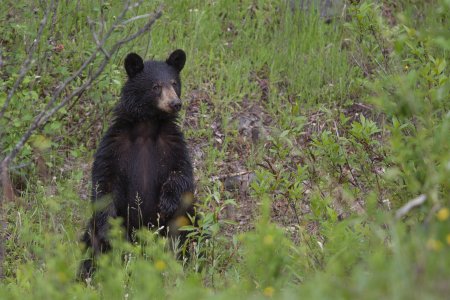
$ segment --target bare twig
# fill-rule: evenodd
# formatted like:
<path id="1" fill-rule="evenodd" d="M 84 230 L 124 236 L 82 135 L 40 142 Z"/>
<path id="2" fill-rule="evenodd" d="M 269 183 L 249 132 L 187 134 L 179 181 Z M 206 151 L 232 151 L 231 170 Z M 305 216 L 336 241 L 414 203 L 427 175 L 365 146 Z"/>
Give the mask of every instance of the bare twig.
<path id="1" fill-rule="evenodd" d="M 134 17 L 129 19 L 122 22 L 122 25 L 125 25 L 131 22 L 135 21 L 139 19 L 148 18 L 152 15 L 150 14 L 145 14 L 143 15 L 136 16 Z"/>
<path id="2" fill-rule="evenodd" d="M 359 106 L 365 109 L 369 110 L 373 110 L 373 108 L 369 106 L 362 103 L 356 102 L 355 101 L 354 105 Z"/>
<path id="3" fill-rule="evenodd" d="M 79 77 L 84 70 L 92 63 L 103 46 L 111 35 L 116 26 L 120 23 L 129 7 L 129 5 L 126 5 L 124 10 L 110 29 L 105 35 L 94 52 L 83 64 L 76 72 L 62 83 L 53 94 L 52 98 L 43 111 L 37 115 L 28 130 L 16 144 L 9 154 L 3 159 L 7 166 L 16 156 L 33 133 L 42 126 L 57 112 L 63 107 L 72 99 L 82 94 L 85 90 L 91 86 L 92 82 L 96 80 L 103 71 L 113 54 L 124 44 L 140 36 L 149 30 L 154 23 L 162 14 L 160 9 L 157 10 L 145 25 L 132 35 L 117 42 L 112 46 L 109 52 L 109 56 L 105 56 L 96 71 L 89 77 L 87 81 L 77 88 L 71 93 L 63 98 L 63 99 L 58 105 L 54 106 L 60 95 L 72 81 Z"/>
<path id="4" fill-rule="evenodd" d="M 7 228 L 6 217 L 4 211 L 3 202 L 0 197 L 0 279 L 4 278 L 3 265 L 5 253 L 5 248 L 4 241 L 6 238 L 6 226 Z M 3 195 L 6 200 L 12 200 L 14 197 L 14 191 L 7 172 L 7 168 L 3 166 L 3 162 L 0 168 L 0 182 L 3 188 Z"/>
<path id="5" fill-rule="evenodd" d="M 0 47 L 0 68 L 2 68 L 4 64 L 3 62 L 2 55 L 2 51 Z"/>
<path id="6" fill-rule="evenodd" d="M 368 77 L 370 74 L 370 73 L 364 65 L 363 61 L 362 63 L 361 61 L 361 65 L 358 61 L 353 54 L 352 52 L 351 54 L 351 58 L 352 56 L 353 60 L 359 68 L 363 71 L 364 75 L 364 76 Z"/>
<path id="7" fill-rule="evenodd" d="M 55 4 L 53 0 L 51 0 L 40 22 L 38 31 L 28 51 L 28 56 L 24 61 L 20 69 L 18 78 L 16 80 L 13 86 L 9 91 L 6 99 L 0 111 L 0 119 L 3 117 L 17 89 L 23 81 L 26 75 L 33 65 L 33 57 L 36 51 L 37 46 L 41 40 L 43 32 L 47 24 L 48 16 L 53 9 Z M 3 212 L 3 200 L 11 201 L 15 198 L 14 189 L 9 176 L 8 172 L 9 160 L 3 160 L 0 165 L 0 182 L 3 192 L 0 196 L 0 279 L 4 278 L 3 265 L 5 250 L 4 243 L 6 232 L 6 218 Z"/>
<path id="8" fill-rule="evenodd" d="M 110 58 L 111 56 L 104 48 L 100 41 L 99 41 L 97 33 L 95 31 L 95 24 L 88 16 L 88 23 L 90 27 L 91 32 L 94 40 L 97 46 L 102 52 L 106 57 Z M 103 26 L 102 27 L 103 29 Z"/>
<path id="9" fill-rule="evenodd" d="M 5 250 L 4 243 L 2 242 L 0 244 L 0 279 L 3 279 L 5 276 L 3 270 L 3 263 L 5 255 Z M 1 214 L 0 217 L 0 232 L 1 236 L 0 237 L 2 240 L 3 241 L 5 239 L 4 234 L 6 231 L 6 222 L 4 219 L 3 214 Z M 2 210 L 3 208 L 0 205 L 0 207 Z"/>
<path id="10" fill-rule="evenodd" d="M 2 162 L 0 165 L 0 183 L 2 187 L 3 191 L 3 195 L 4 199 L 10 201 L 14 200 L 15 192 L 14 194 L 14 189 L 12 183 L 11 183 L 9 175 L 7 171 L 8 167 L 6 162 Z M 0 198 L 0 208 L 3 201 Z"/>
<path id="11" fill-rule="evenodd" d="M 102 73 L 114 54 L 118 51 L 123 44 L 135 39 L 150 30 L 155 21 L 162 16 L 161 7 L 157 9 L 155 13 L 149 16 L 148 22 L 136 32 L 118 41 L 107 51 L 104 47 L 114 31 L 118 26 L 122 26 L 123 21 L 126 14 L 131 7 L 131 0 L 127 0 L 125 4 L 123 10 L 109 29 L 100 40 L 93 30 L 93 32 L 96 48 L 88 59 L 84 61 L 80 68 L 76 71 L 60 85 L 54 91 L 50 100 L 47 104 L 44 110 L 37 114 L 29 128 L 22 136 L 12 149 L 2 160 L 0 164 L 0 183 L 3 189 L 3 195 L 0 199 L 0 278 L 4 277 L 2 265 L 5 253 L 4 242 L 6 231 L 6 223 L 2 205 L 4 200 L 10 200 L 14 199 L 14 190 L 8 172 L 10 163 L 22 149 L 30 137 L 39 130 L 63 107 L 67 105 L 73 99 L 82 95 Z M 40 23 L 40 27 L 32 45 L 29 50 L 28 56 L 22 65 L 18 78 L 9 92 L 6 100 L 0 112 L 0 118 L 3 117 L 15 92 L 32 66 L 33 57 L 47 23 L 48 17 L 54 6 L 54 0 L 51 0 L 43 18 Z M 71 92 L 65 95 L 59 103 L 57 102 L 61 95 L 74 80 L 80 77 L 83 71 L 93 63 L 99 53 L 103 53 L 104 56 L 100 63 L 93 73 L 89 75 L 86 81 Z"/>
<path id="12" fill-rule="evenodd" d="M 396 214 L 396 218 L 399 219 L 403 217 L 405 215 L 413 208 L 422 204 L 426 201 L 427 197 L 425 194 L 422 194 L 417 197 L 411 200 L 399 209 L 397 210 Z"/>
<path id="13" fill-rule="evenodd" d="M 8 93 L 7 97 L 0 111 L 0 119 L 3 117 L 5 112 L 9 105 L 9 104 L 17 89 L 24 79 L 26 75 L 33 65 L 33 55 L 35 54 L 36 48 L 40 41 L 45 27 L 47 24 L 49 14 L 53 9 L 54 1 L 52 0 L 48 6 L 45 12 L 43 17 L 40 22 L 38 32 L 32 44 L 29 49 L 27 57 L 23 63 L 19 72 L 19 75 L 15 82 L 13 86 Z"/>
<path id="14" fill-rule="evenodd" d="M 53 44 L 54 46 L 53 50 L 57 50 L 61 45 L 55 44 L 57 37 L 59 33 L 55 34 L 57 24 L 58 20 L 58 9 L 60 0 L 55 0 L 55 5 L 54 3 L 53 9 L 48 18 L 49 18 L 47 22 L 46 39 L 45 43 L 40 44 Z M 54 52 L 52 51 L 45 50 L 47 47 L 43 47 L 41 48 L 37 47 L 36 51 L 36 55 L 33 60 L 34 67 L 33 74 L 41 74 L 47 68 L 47 64 L 35 63 L 36 62 L 50 61 L 52 56 Z M 30 90 L 35 88 L 36 81 L 32 81 L 31 85 L 27 86 Z M 41 0 L 41 7 L 44 7 L 44 2 L 48 2 L 48 0 Z M 41 51 L 42 48 L 44 51 Z"/>
<path id="15" fill-rule="evenodd" d="M 214 181 L 226 179 L 232 177 L 240 176 L 252 173 L 252 171 L 243 171 L 239 172 L 231 173 L 228 174 L 212 176 L 211 179 L 211 181 Z"/>
<path id="16" fill-rule="evenodd" d="M 363 191 L 363 189 L 360 183 L 357 179 L 355 175 L 354 176 L 352 167 L 349 162 L 347 155 L 344 155 L 346 162 L 347 165 L 350 173 L 353 180 L 353 183 L 356 184 L 357 187 L 362 191 Z"/>

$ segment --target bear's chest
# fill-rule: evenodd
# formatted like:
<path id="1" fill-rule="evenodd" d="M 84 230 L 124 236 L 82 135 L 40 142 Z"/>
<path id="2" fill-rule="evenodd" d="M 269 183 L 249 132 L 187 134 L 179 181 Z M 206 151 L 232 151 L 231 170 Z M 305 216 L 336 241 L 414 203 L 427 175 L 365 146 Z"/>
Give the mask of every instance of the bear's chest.
<path id="1" fill-rule="evenodd" d="M 172 149 L 166 146 L 163 140 L 142 136 L 135 139 L 131 139 L 126 143 L 121 145 L 118 150 L 118 161 L 119 171 L 122 176 L 126 176 L 129 182 L 140 182 L 148 184 L 155 181 L 162 181 L 172 169 L 173 157 Z"/>
<path id="2" fill-rule="evenodd" d="M 179 141 L 177 141 L 176 137 L 165 131 L 161 128 L 156 129 L 146 124 L 141 124 L 130 129 L 124 132 L 118 137 L 117 150 L 117 159 L 119 172 L 119 176 L 124 178 L 130 185 L 130 187 L 135 189 L 142 193 L 148 193 L 150 189 L 154 189 L 164 183 L 170 173 L 175 167 L 178 148 Z"/>

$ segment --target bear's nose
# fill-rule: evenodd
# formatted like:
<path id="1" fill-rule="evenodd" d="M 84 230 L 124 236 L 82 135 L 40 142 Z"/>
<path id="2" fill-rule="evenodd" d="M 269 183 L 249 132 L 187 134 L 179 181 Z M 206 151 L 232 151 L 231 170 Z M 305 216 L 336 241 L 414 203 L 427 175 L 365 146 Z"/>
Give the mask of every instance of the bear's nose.
<path id="1" fill-rule="evenodd" d="M 180 100 L 178 98 L 177 100 L 173 100 L 170 104 L 170 108 L 175 112 L 178 112 L 181 108 L 182 105 Z"/>

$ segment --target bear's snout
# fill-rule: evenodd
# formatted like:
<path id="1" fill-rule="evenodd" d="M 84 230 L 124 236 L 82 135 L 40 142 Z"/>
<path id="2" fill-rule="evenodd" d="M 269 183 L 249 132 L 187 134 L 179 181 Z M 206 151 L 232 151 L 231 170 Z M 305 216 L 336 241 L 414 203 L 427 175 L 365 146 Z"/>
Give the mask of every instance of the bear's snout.
<path id="1" fill-rule="evenodd" d="M 182 106 L 181 100 L 178 98 L 176 99 L 171 101 L 169 105 L 171 109 L 175 112 L 181 111 L 180 110 Z"/>
<path id="2" fill-rule="evenodd" d="M 158 108 L 168 113 L 176 113 L 180 110 L 182 105 L 181 101 L 179 97 L 175 91 L 172 86 L 163 86 L 162 88 L 161 95 L 158 101 Z"/>

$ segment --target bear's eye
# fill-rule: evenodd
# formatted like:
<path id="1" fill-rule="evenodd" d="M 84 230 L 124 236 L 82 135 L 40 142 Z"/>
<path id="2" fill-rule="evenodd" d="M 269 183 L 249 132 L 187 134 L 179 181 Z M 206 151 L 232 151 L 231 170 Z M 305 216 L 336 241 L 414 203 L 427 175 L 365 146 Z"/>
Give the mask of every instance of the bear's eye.
<path id="1" fill-rule="evenodd" d="M 161 90 L 161 86 L 156 84 L 157 85 L 153 85 L 152 89 L 154 90 L 152 91 L 159 93 Z"/>

